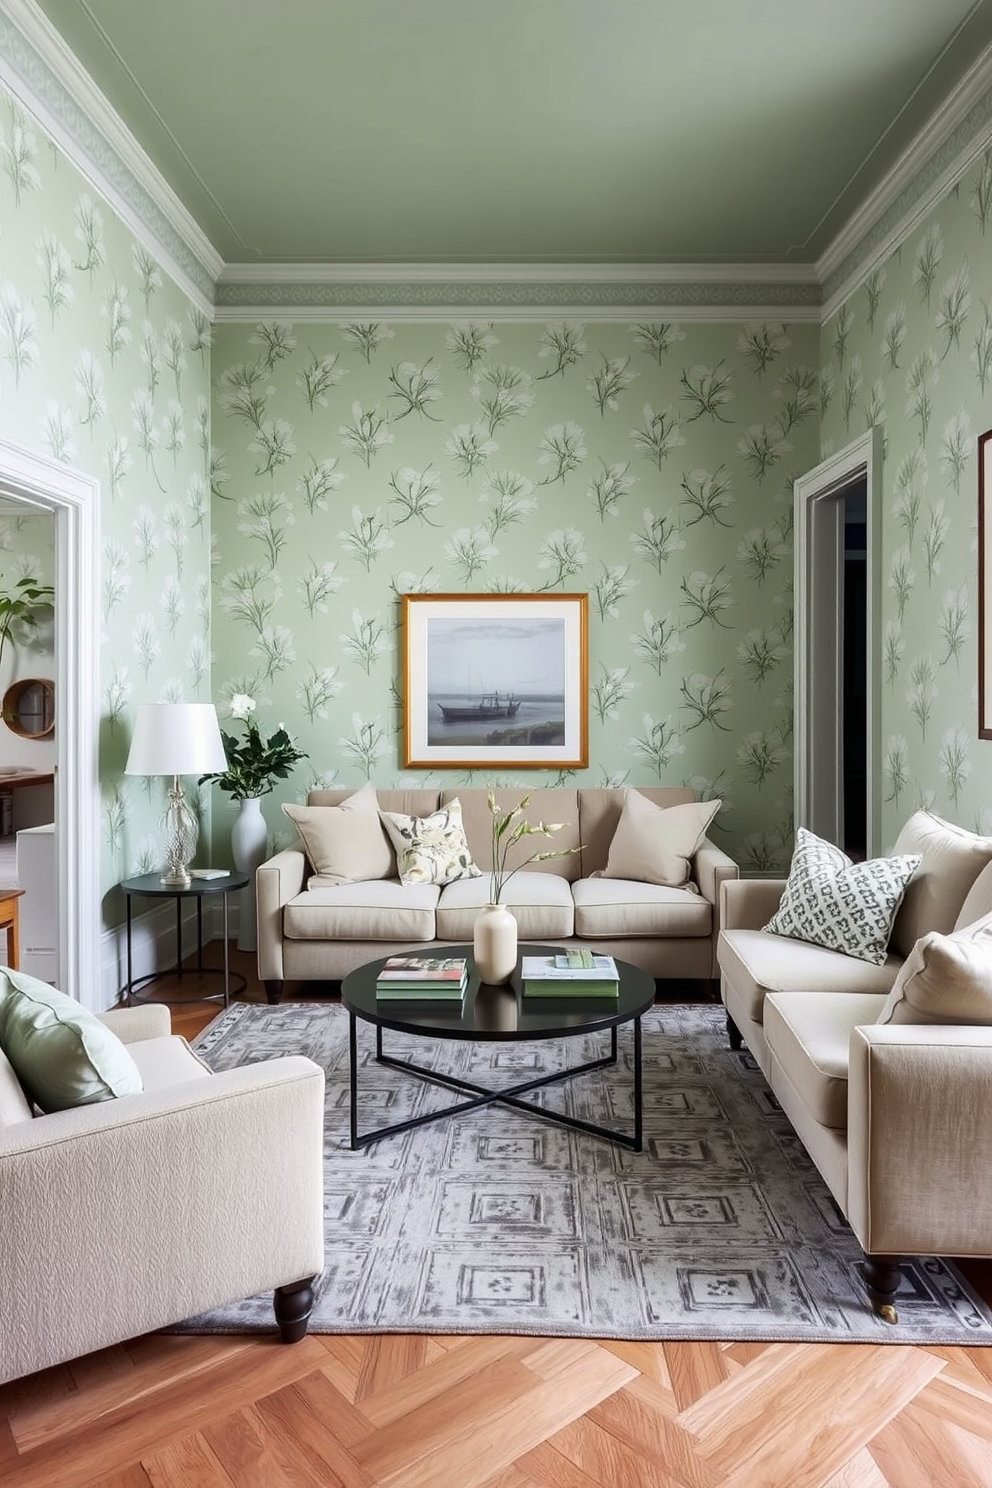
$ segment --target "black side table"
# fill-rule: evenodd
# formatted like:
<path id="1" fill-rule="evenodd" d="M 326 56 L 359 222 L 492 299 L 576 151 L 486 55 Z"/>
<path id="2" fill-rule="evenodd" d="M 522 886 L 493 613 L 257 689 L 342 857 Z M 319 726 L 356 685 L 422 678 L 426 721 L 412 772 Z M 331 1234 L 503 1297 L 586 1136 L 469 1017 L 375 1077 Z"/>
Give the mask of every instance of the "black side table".
<path id="1" fill-rule="evenodd" d="M 137 990 L 165 976 L 183 977 L 182 952 L 182 900 L 195 899 L 197 908 L 197 959 L 196 974 L 204 976 L 223 976 L 223 1006 L 229 1006 L 231 992 L 241 992 L 248 983 L 241 974 L 230 970 L 228 931 L 228 894 L 248 886 L 249 874 L 233 871 L 221 877 L 209 879 L 192 879 L 188 887 L 163 884 L 156 872 L 123 880 L 119 886 L 126 896 L 126 931 L 127 981 L 124 990 L 128 1004 L 137 1001 L 160 1001 L 176 1005 L 189 1001 L 210 1000 L 206 998 L 144 998 Z M 174 898 L 176 905 L 176 932 L 177 954 L 175 967 L 169 970 L 153 972 L 134 981 L 132 959 L 132 896 L 155 898 Z M 204 968 L 202 962 L 202 907 L 204 898 L 219 895 L 223 896 L 223 968 Z"/>

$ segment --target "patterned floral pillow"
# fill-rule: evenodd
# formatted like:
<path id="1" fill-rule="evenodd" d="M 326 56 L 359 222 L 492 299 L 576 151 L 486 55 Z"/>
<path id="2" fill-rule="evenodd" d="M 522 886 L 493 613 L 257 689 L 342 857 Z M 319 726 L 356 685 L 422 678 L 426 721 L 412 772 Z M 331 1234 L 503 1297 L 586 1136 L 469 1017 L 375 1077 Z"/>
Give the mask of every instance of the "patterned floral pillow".
<path id="1" fill-rule="evenodd" d="M 427 817 L 417 817 L 382 811 L 380 816 L 395 850 L 400 879 L 404 885 L 433 884 L 443 885 L 464 878 L 481 877 L 481 872 L 472 859 L 463 828 L 460 801 L 454 798 L 448 805 Z"/>
<path id="2" fill-rule="evenodd" d="M 810 942 L 877 965 L 885 963 L 891 929 L 905 891 L 921 861 L 921 854 L 892 856 L 855 863 L 837 847 L 799 827 L 792 863 L 778 911 L 764 928 L 773 933 Z"/>

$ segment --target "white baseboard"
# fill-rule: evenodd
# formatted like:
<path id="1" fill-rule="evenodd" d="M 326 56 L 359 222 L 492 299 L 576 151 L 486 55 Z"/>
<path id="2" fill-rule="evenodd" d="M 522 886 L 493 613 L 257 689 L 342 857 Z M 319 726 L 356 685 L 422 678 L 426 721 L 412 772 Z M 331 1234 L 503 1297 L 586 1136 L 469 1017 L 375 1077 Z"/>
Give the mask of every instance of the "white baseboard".
<path id="1" fill-rule="evenodd" d="M 132 914 L 132 974 L 135 981 L 153 973 L 168 970 L 175 966 L 177 946 L 175 903 L 171 901 L 156 906 L 141 914 Z M 100 986 L 95 997 L 81 999 L 94 1011 L 101 1011 L 119 1004 L 126 999 L 127 969 L 127 942 L 126 923 L 104 932 L 100 948 Z M 222 908 L 219 897 L 202 900 L 203 914 L 203 946 L 221 938 L 223 923 Z M 196 900 L 183 901 L 182 952 L 184 958 L 195 953 L 197 942 Z M 240 911 L 239 896 L 231 895 L 228 916 L 228 934 L 232 941 L 238 936 Z"/>

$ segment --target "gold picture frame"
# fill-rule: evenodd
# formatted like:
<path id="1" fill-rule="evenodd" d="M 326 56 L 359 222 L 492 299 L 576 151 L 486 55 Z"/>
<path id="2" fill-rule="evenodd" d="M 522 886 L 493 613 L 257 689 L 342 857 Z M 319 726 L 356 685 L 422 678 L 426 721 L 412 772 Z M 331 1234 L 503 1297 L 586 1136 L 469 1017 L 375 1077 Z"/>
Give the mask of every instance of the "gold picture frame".
<path id="1" fill-rule="evenodd" d="M 402 596 L 404 744 L 404 768 L 585 768 L 588 763 L 588 594 L 407 594 Z"/>
<path id="2" fill-rule="evenodd" d="M 992 739 L 992 646 L 987 632 L 992 619 L 992 508 L 992 430 L 978 437 L 978 612 L 978 657 L 979 739 Z"/>

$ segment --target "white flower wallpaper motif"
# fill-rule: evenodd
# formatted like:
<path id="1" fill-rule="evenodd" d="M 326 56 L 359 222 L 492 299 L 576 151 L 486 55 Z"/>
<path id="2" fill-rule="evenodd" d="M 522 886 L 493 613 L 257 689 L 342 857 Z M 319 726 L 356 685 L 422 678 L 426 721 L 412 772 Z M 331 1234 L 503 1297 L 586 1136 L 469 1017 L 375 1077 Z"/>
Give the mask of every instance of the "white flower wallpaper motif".
<path id="1" fill-rule="evenodd" d="M 209 324 L 31 118 L 0 89 L 0 436 L 94 474 L 101 480 L 101 777 L 104 817 L 103 886 L 108 890 L 125 875 L 159 866 L 166 782 L 123 776 L 133 710 L 142 701 L 207 698 L 210 694 Z M 108 924 L 122 918 L 119 905 L 107 904 Z"/>
<path id="2" fill-rule="evenodd" d="M 992 152 L 987 150 L 916 231 L 878 267 L 823 328 L 822 453 L 828 454 L 876 423 L 884 432 L 883 515 L 882 757 L 883 841 L 889 845 L 912 810 L 922 805 L 975 830 L 992 831 L 988 784 L 989 744 L 978 739 L 977 436 L 992 425 Z"/>
<path id="3" fill-rule="evenodd" d="M 403 779 L 399 596 L 405 592 L 590 592 L 590 769 L 570 774 L 586 783 L 686 782 L 726 802 L 716 826 L 722 841 L 752 869 L 786 862 L 791 848 L 792 479 L 817 461 L 818 436 L 817 328 L 811 325 L 554 322 L 542 325 L 480 322 L 219 325 L 213 344 L 213 530 L 215 542 L 214 694 L 220 700 L 245 690 L 301 738 L 310 766 L 295 772 L 289 794 L 301 795 L 311 784 L 394 784 Z M 446 770 L 418 778 L 450 785 L 476 777 Z M 274 799 L 266 814 L 278 839 L 289 840 Z M 521 786 L 559 777 L 529 770 L 515 776 Z"/>

